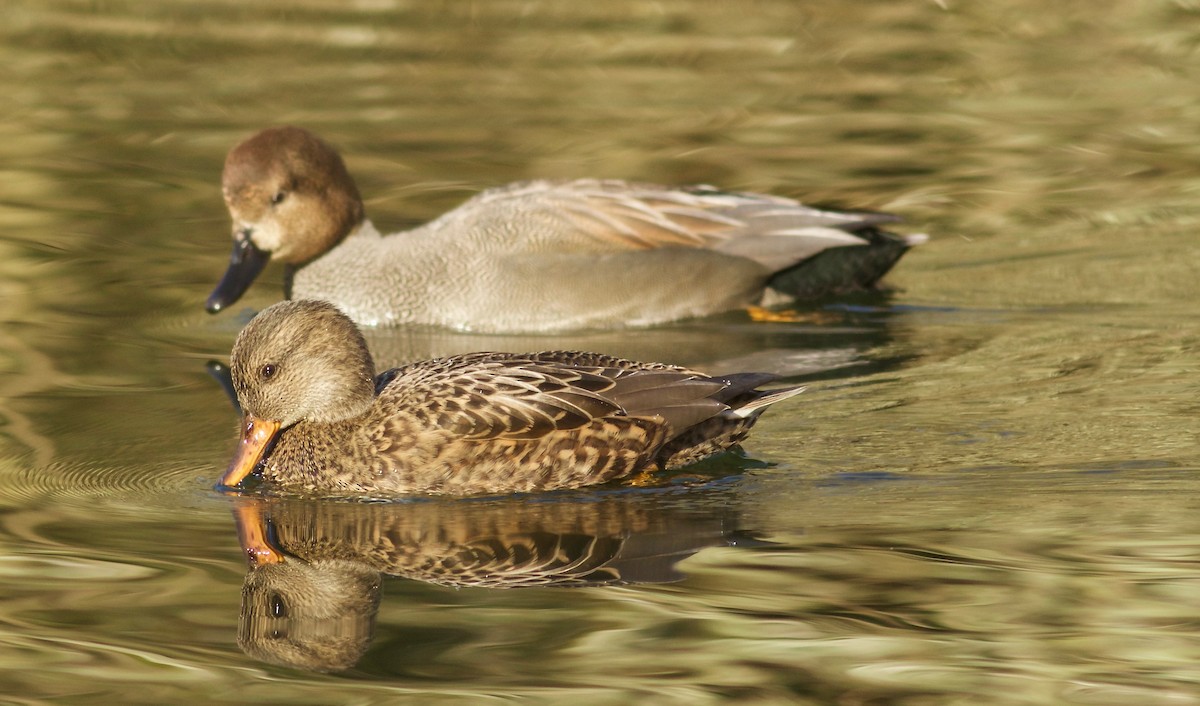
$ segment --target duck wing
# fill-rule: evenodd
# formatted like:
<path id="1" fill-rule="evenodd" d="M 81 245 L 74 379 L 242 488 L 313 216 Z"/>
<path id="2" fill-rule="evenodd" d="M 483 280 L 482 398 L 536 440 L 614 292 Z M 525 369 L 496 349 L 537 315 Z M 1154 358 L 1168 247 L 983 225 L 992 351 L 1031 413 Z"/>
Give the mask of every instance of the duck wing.
<path id="1" fill-rule="evenodd" d="M 401 407 L 427 425 L 442 428 L 461 438 L 474 440 L 497 439 L 526 440 L 542 438 L 558 432 L 582 428 L 603 417 L 657 418 L 674 430 L 682 430 L 730 408 L 716 396 L 730 384 L 683 368 L 656 364 L 643 364 L 602 355 L 571 352 L 552 352 L 524 355 L 501 353 L 479 353 L 420 363 L 382 375 L 383 395 L 397 398 L 388 402 Z"/>
<path id="2" fill-rule="evenodd" d="M 829 248 L 868 245 L 868 239 L 855 233 L 900 219 L 889 214 L 825 210 L 806 206 L 792 199 L 770 195 L 723 191 L 706 185 L 677 188 L 612 180 L 537 181 L 520 182 L 483 192 L 427 226 L 434 233 L 442 231 L 449 237 L 467 233 L 482 247 L 504 247 L 508 252 L 524 250 L 535 253 L 612 252 L 666 248 L 702 248 L 752 260 L 773 271 L 780 271 Z"/>

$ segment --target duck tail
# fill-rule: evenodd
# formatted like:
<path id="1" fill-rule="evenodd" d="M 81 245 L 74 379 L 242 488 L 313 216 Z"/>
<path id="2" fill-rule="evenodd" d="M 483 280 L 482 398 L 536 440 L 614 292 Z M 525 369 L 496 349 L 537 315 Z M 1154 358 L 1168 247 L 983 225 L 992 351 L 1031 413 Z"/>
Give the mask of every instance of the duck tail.
<path id="1" fill-rule="evenodd" d="M 682 429 L 662 447 L 656 456 L 656 462 L 662 468 L 680 467 L 729 450 L 744 440 L 759 417 L 771 405 L 805 391 L 803 385 L 766 390 L 757 389 L 761 385 L 774 380 L 778 376 L 764 373 L 743 373 L 711 378 L 716 382 L 724 383 L 724 387 L 709 398 L 725 407 L 722 411 L 692 426 Z"/>
<path id="2" fill-rule="evenodd" d="M 767 390 L 753 390 L 729 402 L 730 409 L 724 414 L 743 419 L 751 419 L 756 418 L 764 412 L 768 406 L 802 393 L 806 390 L 805 386 L 796 385 L 789 387 Z"/>
<path id="3" fill-rule="evenodd" d="M 885 276 L 909 249 L 927 242 L 929 237 L 925 234 L 900 235 L 871 226 L 853 233 L 866 240 L 865 244 L 829 248 L 791 267 L 776 273 L 768 282 L 769 287 L 785 295 L 799 299 L 818 299 L 823 297 L 876 289 L 880 279 Z"/>

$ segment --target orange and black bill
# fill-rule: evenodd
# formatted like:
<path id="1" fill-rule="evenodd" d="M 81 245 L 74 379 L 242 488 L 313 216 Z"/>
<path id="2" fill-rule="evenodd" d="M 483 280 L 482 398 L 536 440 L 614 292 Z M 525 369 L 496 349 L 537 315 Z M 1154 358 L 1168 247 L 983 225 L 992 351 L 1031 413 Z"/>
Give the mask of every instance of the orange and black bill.
<path id="1" fill-rule="evenodd" d="M 240 543 L 248 562 L 251 567 L 284 562 L 284 556 L 271 539 L 271 533 L 261 499 L 238 498 L 233 508 Z"/>
<path id="2" fill-rule="evenodd" d="M 221 489 L 233 489 L 244 479 L 252 473 L 280 428 L 280 422 L 261 419 L 247 413 L 243 417 L 242 438 L 235 456 L 216 486 Z"/>

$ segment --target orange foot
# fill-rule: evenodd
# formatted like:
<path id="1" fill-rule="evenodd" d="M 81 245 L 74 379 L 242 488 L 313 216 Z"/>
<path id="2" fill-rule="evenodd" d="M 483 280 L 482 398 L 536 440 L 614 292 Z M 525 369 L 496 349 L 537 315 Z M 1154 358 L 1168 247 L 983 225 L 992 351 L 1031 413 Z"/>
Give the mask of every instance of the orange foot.
<path id="1" fill-rule="evenodd" d="M 803 323 L 818 324 L 827 324 L 842 321 L 841 317 L 834 313 L 817 311 L 809 312 L 798 312 L 794 310 L 772 310 L 757 306 L 748 306 L 747 312 L 752 321 L 763 322 Z"/>
<path id="2" fill-rule="evenodd" d="M 655 471 L 646 469 L 642 471 L 637 475 L 626 482 L 633 487 L 645 487 L 657 485 L 660 482 L 656 475 Z"/>

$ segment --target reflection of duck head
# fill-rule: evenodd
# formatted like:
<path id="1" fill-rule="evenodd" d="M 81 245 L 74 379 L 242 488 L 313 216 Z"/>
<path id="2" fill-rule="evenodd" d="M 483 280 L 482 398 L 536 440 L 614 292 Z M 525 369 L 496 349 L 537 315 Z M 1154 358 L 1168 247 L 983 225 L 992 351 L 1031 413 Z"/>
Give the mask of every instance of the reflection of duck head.
<path id="1" fill-rule="evenodd" d="M 262 564 L 249 571 L 243 586 L 238 644 L 247 654 L 262 661 L 314 671 L 337 671 L 351 668 L 364 653 L 370 642 L 381 593 L 380 574 L 362 563 L 336 559 L 319 559 L 312 562 L 290 561 Z"/>
<path id="2" fill-rule="evenodd" d="M 732 530 L 727 501 L 695 503 L 708 495 L 657 493 L 580 494 L 535 502 L 525 497 L 488 500 L 444 500 L 396 504 L 238 498 L 234 510 L 241 542 L 252 567 L 244 583 L 239 644 L 246 653 L 264 661 L 314 671 L 336 671 L 351 668 L 369 645 L 381 594 L 381 575 L 392 575 L 453 587 L 515 588 L 522 587 L 570 587 L 669 582 L 681 579 L 676 563 L 705 547 L 724 544 Z"/>

